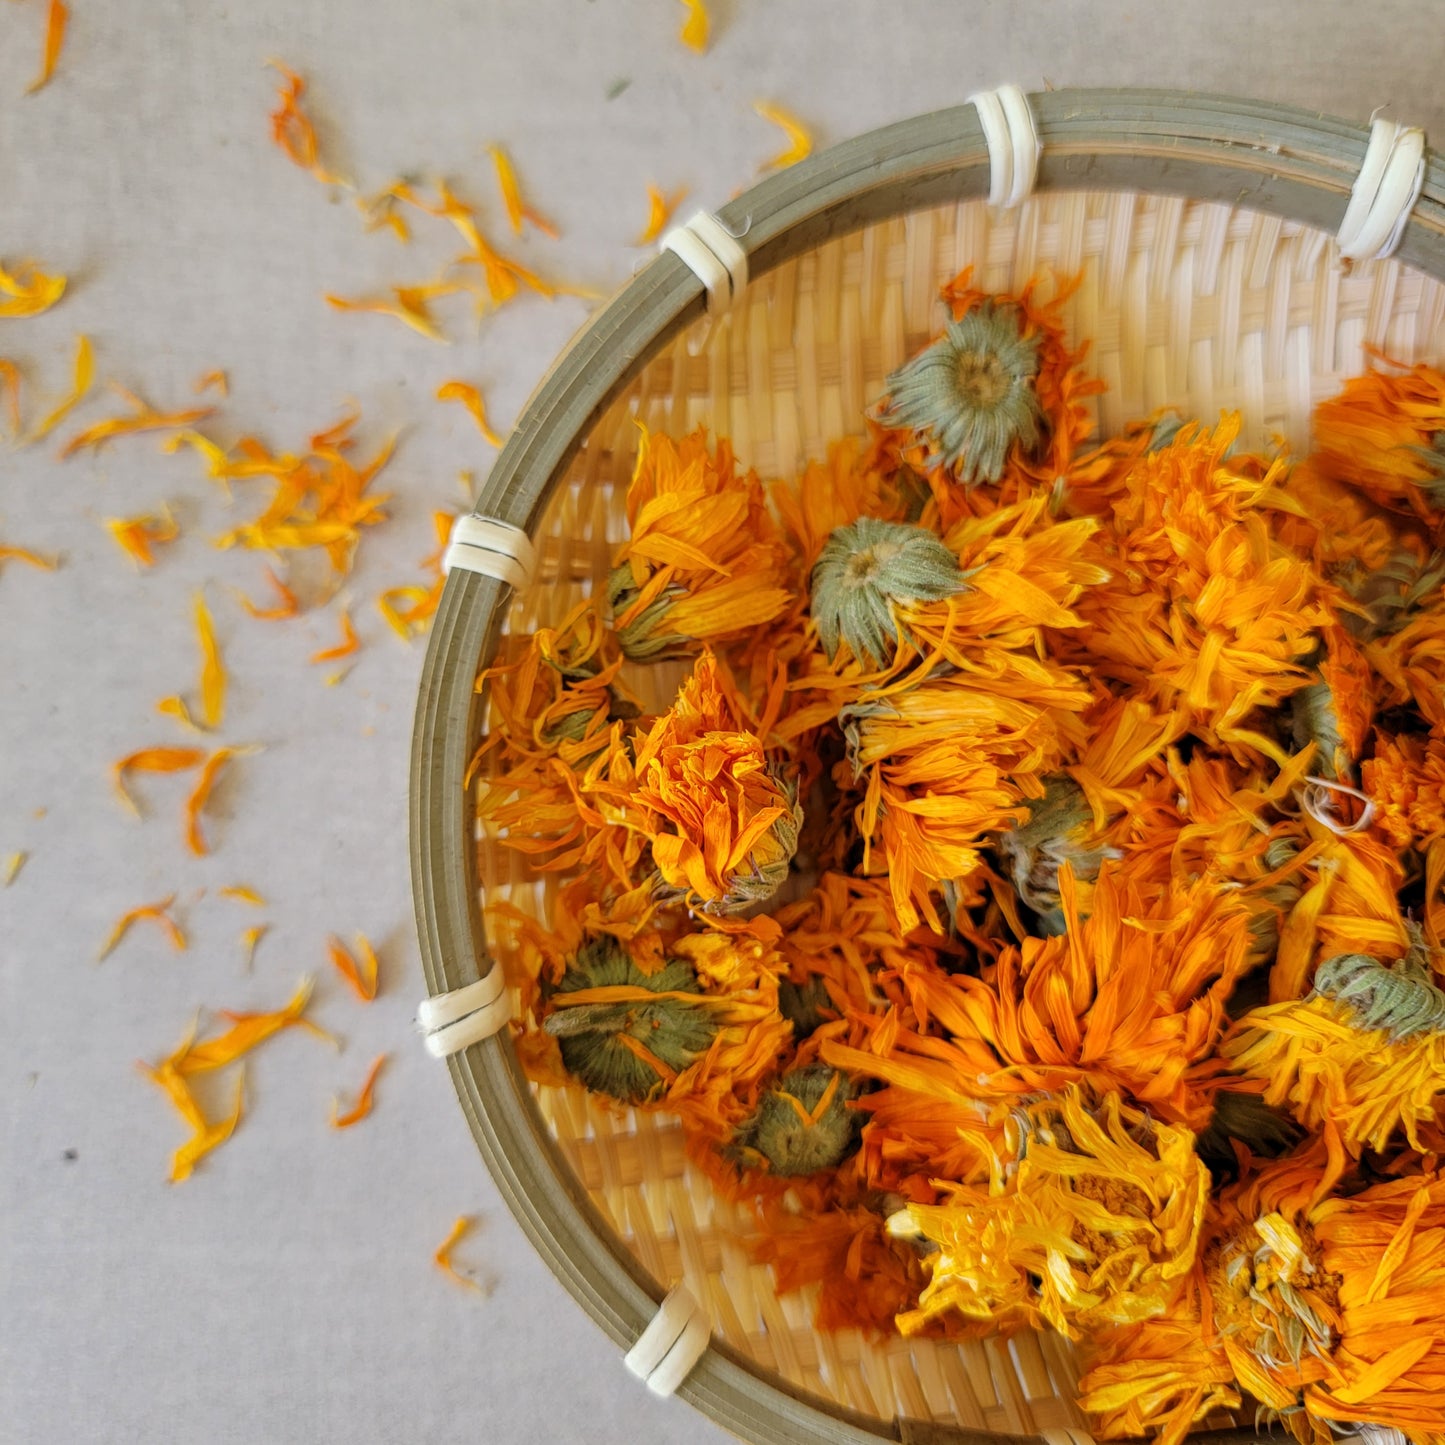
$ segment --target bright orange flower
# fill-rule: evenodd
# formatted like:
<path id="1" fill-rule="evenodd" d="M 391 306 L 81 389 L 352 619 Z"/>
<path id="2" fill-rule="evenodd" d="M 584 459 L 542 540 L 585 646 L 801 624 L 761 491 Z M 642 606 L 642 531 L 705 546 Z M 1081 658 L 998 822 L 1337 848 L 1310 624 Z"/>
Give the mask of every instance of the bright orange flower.
<path id="1" fill-rule="evenodd" d="M 720 439 L 712 452 L 702 429 L 679 441 L 643 430 L 635 471 L 626 499 L 630 536 L 617 551 L 607 593 L 623 653 L 639 661 L 688 652 L 698 643 L 734 638 L 779 616 L 790 600 L 784 582 L 785 551 L 767 509 L 763 485 L 752 471 L 739 476 L 729 442 Z"/>
<path id="2" fill-rule="evenodd" d="M 710 651 L 703 652 L 669 712 L 634 738 L 631 758 L 624 749 L 606 752 L 589 768 L 582 792 L 597 799 L 611 820 L 646 836 L 664 890 L 709 913 L 729 914 L 771 897 L 788 875 L 803 815 L 793 787 L 785 780 L 746 721 L 731 684 Z"/>
<path id="3" fill-rule="evenodd" d="M 1109 1094 L 1095 1107 L 1072 1086 L 1060 1096 L 1021 1104 L 1015 1110 L 990 1185 L 945 1184 L 939 1204 L 909 1204 L 889 1225 L 937 1247 L 926 1261 L 931 1277 L 915 1309 L 897 1319 L 902 1334 L 914 1334 L 938 1314 L 958 1314 L 982 1330 L 1046 1324 L 1075 1339 L 1104 1325 L 1133 1323 L 1161 1313 L 1193 1265 L 1210 1181 L 1188 1130 L 1160 1123 Z"/>
<path id="4" fill-rule="evenodd" d="M 1440 451 L 1439 438 L 1445 431 L 1445 374 L 1423 363 L 1407 369 L 1380 356 L 1381 368 L 1348 379 L 1338 395 L 1318 405 L 1313 419 L 1315 464 L 1332 479 L 1360 490 L 1382 506 L 1412 514 L 1438 533 L 1445 494 L 1445 452 Z"/>

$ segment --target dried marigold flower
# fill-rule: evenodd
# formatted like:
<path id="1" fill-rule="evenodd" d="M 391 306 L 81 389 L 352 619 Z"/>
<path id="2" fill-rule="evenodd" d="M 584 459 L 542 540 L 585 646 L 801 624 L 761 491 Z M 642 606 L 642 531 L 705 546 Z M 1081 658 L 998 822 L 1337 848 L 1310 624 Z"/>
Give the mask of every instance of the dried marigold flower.
<path id="1" fill-rule="evenodd" d="M 744 1167 L 760 1166 L 777 1176 L 804 1176 L 835 1167 L 856 1147 L 861 1117 L 847 1107 L 854 1093 L 845 1075 L 825 1065 L 813 1064 L 788 1071 L 766 1092 L 756 1113 L 739 1130 L 729 1153 Z"/>
<path id="2" fill-rule="evenodd" d="M 1025 334 L 1018 308 L 985 302 L 946 326 L 944 335 L 888 378 L 884 424 L 913 432 L 926 447 L 929 467 L 943 466 L 966 485 L 1000 480 L 1009 455 L 1016 448 L 1026 456 L 1038 447 L 1045 423 L 1035 384 L 1039 368 L 1039 335 Z"/>
<path id="3" fill-rule="evenodd" d="M 695 972 L 685 960 L 671 958 L 657 973 L 645 974 L 615 939 L 600 936 L 585 943 L 572 958 L 553 996 L 542 1027 L 560 1042 L 563 1061 L 569 1072 L 588 1088 L 624 1102 L 639 1104 L 657 1096 L 711 1046 L 718 1023 L 702 999 Z"/>
<path id="4" fill-rule="evenodd" d="M 941 600 L 961 590 L 966 579 L 955 555 L 938 536 L 919 526 L 864 516 L 834 530 L 824 545 L 811 574 L 811 610 L 824 651 L 831 661 L 845 642 L 853 656 L 875 668 L 884 665 L 895 652 L 900 628 L 894 607 Z"/>

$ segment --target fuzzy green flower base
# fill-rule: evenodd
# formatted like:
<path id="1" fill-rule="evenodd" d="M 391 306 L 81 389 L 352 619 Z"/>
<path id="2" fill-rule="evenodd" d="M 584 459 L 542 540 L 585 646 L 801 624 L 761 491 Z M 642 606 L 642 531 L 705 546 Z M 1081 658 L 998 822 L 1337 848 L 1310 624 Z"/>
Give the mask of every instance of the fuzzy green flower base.
<path id="1" fill-rule="evenodd" d="M 646 1060 L 620 1041 L 627 1035 L 673 1072 L 682 1071 L 709 1048 L 717 1027 L 707 1007 L 671 997 L 653 1001 L 565 1005 L 567 993 L 623 984 L 660 994 L 701 992 L 694 970 L 686 961 L 673 959 L 655 974 L 645 975 L 617 941 L 605 936 L 586 942 L 569 964 L 552 998 L 553 1008 L 542 1027 L 559 1040 L 564 1066 L 587 1088 L 627 1103 L 642 1103 L 664 1088 L 665 1078 Z"/>
<path id="2" fill-rule="evenodd" d="M 1407 958 L 1389 966 L 1364 954 L 1339 954 L 1322 963 L 1315 974 L 1314 991 L 1350 1007 L 1356 1028 L 1383 1030 L 1394 1041 L 1445 1028 L 1445 992 L 1435 985 L 1430 965 L 1421 959 Z"/>
<path id="3" fill-rule="evenodd" d="M 886 425 L 911 431 L 929 447 L 931 464 L 945 466 L 965 485 L 1000 479 L 1012 447 L 1029 454 L 1038 448 L 1045 422 L 1036 389 L 1039 337 L 1022 335 L 1020 314 L 1014 307 L 985 302 L 947 326 L 944 335 L 887 379 L 888 407 L 882 418 Z"/>
<path id="4" fill-rule="evenodd" d="M 894 606 L 941 600 L 959 591 L 966 579 L 955 555 L 935 534 L 920 526 L 860 516 L 857 521 L 834 529 L 825 543 L 811 575 L 811 611 L 824 651 L 832 661 L 843 642 L 860 661 L 876 667 L 891 659 L 897 644 L 898 630 L 894 615 Z"/>
<path id="5" fill-rule="evenodd" d="M 1068 776 L 1047 779 L 1044 798 L 1028 800 L 1029 819 L 999 837 L 999 849 L 1008 863 L 1009 873 L 1022 902 L 1036 914 L 1044 935 L 1062 935 L 1066 925 L 1058 889 L 1059 872 L 1066 861 L 1071 864 L 1075 878 L 1090 882 L 1096 879 L 1104 859 L 1120 857 L 1117 849 L 1088 842 L 1093 823 L 1092 809 L 1079 786 Z"/>
<path id="6" fill-rule="evenodd" d="M 743 1165 L 765 1163 L 771 1173 L 781 1176 L 803 1176 L 838 1165 L 856 1145 L 860 1118 L 846 1106 L 854 1095 L 847 1079 L 826 1065 L 816 1064 L 789 1071 L 764 1097 L 755 1116 L 739 1129 L 733 1153 Z M 799 1111 L 813 1115 L 836 1078 L 838 1087 L 814 1123 L 806 1123 Z"/>

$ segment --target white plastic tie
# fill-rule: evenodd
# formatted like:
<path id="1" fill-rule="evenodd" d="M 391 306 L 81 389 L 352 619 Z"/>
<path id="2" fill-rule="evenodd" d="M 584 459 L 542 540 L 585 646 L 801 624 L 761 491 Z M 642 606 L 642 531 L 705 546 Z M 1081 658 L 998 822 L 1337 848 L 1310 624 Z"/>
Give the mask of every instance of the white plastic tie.
<path id="1" fill-rule="evenodd" d="M 1340 1445 L 1351 1445 L 1351 1441 L 1358 1442 L 1358 1445 L 1410 1445 L 1407 1437 L 1395 1427 L 1373 1424 L 1362 1423 L 1352 1426 L 1356 1433 L 1353 1437 L 1344 1437 Z"/>
<path id="2" fill-rule="evenodd" d="M 990 158 L 990 187 L 988 199 L 990 205 L 1008 207 L 1018 206 L 1034 189 L 1042 147 L 1026 95 L 1018 85 L 1008 85 L 971 96 L 968 101 L 976 107 Z"/>
<path id="3" fill-rule="evenodd" d="M 1382 259 L 1392 254 L 1398 245 L 1407 222 L 1421 192 L 1425 178 L 1424 133 L 1421 128 L 1404 126 L 1378 117 L 1372 121 L 1370 140 L 1336 239 L 1342 258 L 1349 260 Z"/>
<path id="4" fill-rule="evenodd" d="M 497 1033 L 511 1020 L 512 1005 L 501 967 L 495 964 L 485 977 L 455 990 L 425 999 L 418 1008 L 418 1021 L 424 1035 L 424 1045 L 433 1057 L 445 1058 Z"/>
<path id="5" fill-rule="evenodd" d="M 748 258 L 745 249 L 714 214 L 700 210 L 683 226 L 669 230 L 660 244 L 660 251 L 673 251 L 698 277 L 706 287 L 708 315 L 721 314 L 729 308 L 747 286 L 749 277 Z"/>
<path id="6" fill-rule="evenodd" d="M 456 568 L 473 571 L 501 580 L 515 589 L 521 589 L 529 583 L 537 567 L 536 549 L 524 531 L 507 523 L 475 515 L 462 515 L 455 520 L 442 564 L 444 573 Z"/>
<path id="7" fill-rule="evenodd" d="M 661 1396 L 673 1395 L 708 1347 L 711 1331 L 707 1316 L 684 1286 L 679 1284 L 669 1291 L 652 1320 L 624 1359 L 627 1369 L 645 1382 L 652 1393 Z"/>

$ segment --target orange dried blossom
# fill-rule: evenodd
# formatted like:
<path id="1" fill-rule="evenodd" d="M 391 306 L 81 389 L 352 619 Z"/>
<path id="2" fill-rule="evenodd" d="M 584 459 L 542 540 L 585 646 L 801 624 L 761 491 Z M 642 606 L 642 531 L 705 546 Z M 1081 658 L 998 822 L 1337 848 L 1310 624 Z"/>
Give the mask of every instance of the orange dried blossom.
<path id="1" fill-rule="evenodd" d="M 730 444 L 720 439 L 712 450 L 702 429 L 679 442 L 643 430 L 636 465 L 626 499 L 631 536 L 617 551 L 607 589 L 615 630 L 625 655 L 637 661 L 690 651 L 699 642 L 728 639 L 777 618 L 789 601 L 782 584 L 785 557 L 780 537 L 768 513 L 763 485 L 752 471 L 739 476 Z"/>

